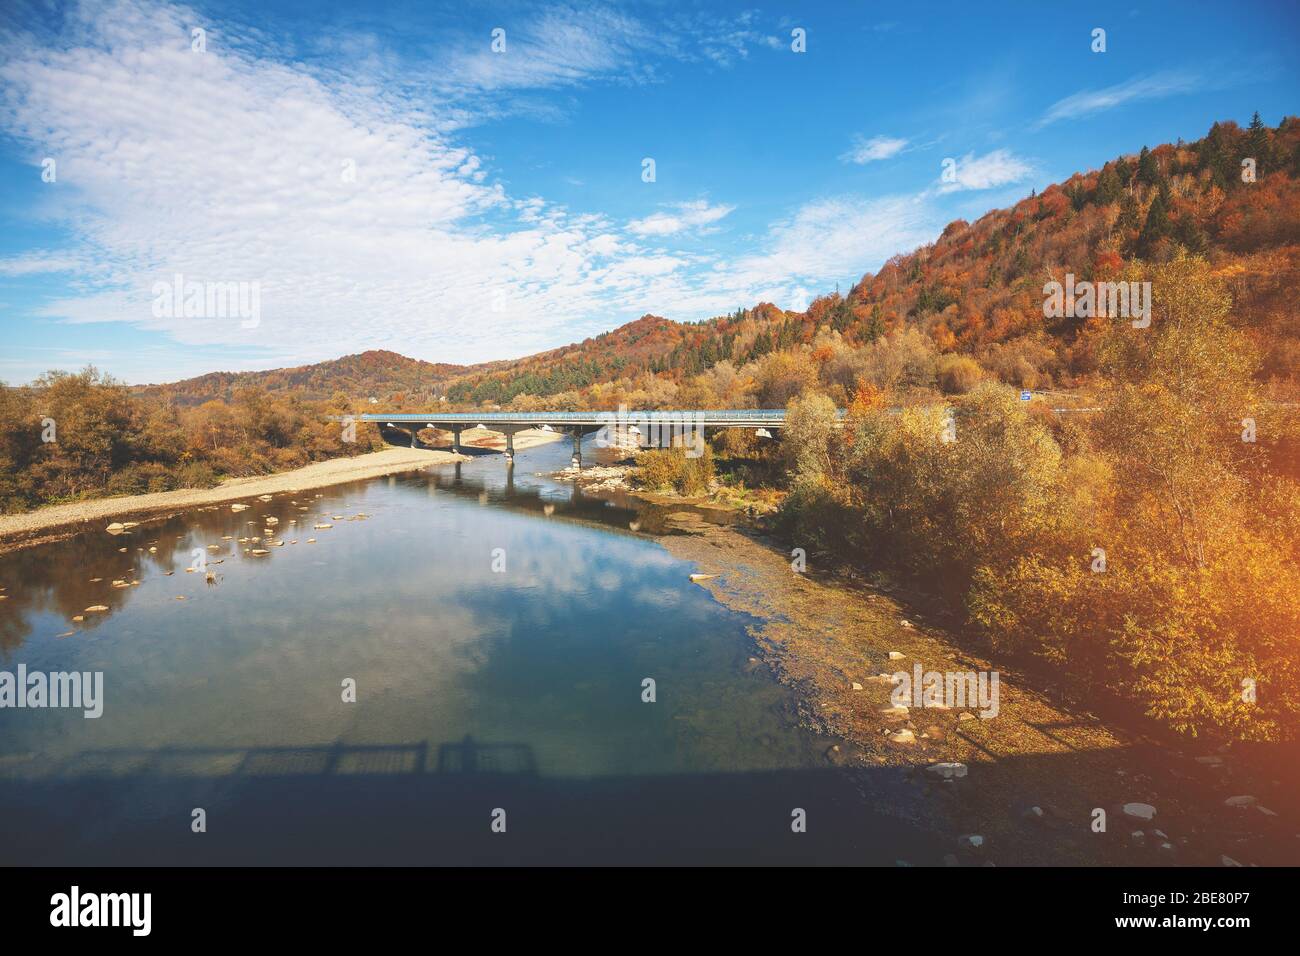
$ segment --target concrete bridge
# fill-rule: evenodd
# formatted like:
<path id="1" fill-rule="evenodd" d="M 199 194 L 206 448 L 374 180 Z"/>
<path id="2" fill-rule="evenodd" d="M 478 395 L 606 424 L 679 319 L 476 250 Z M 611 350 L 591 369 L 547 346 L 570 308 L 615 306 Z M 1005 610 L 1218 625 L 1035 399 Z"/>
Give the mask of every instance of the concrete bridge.
<path id="1" fill-rule="evenodd" d="M 744 409 L 734 410 L 584 411 L 492 412 L 409 414 L 369 414 L 353 416 L 351 420 L 376 423 L 385 442 L 396 445 L 407 445 L 408 439 L 394 440 L 395 432 L 409 433 L 409 447 L 421 448 L 417 435 L 423 428 L 451 432 L 453 451 L 461 451 L 460 435 L 463 431 L 479 426 L 506 435 L 506 460 L 514 457 L 513 436 L 520 431 L 539 428 L 572 435 L 574 463 L 581 464 L 581 441 L 584 436 L 604 429 L 636 436 L 642 446 L 667 447 L 676 439 L 693 439 L 697 434 L 702 439 L 706 429 L 738 427 L 770 431 L 785 427 L 785 409 Z"/>

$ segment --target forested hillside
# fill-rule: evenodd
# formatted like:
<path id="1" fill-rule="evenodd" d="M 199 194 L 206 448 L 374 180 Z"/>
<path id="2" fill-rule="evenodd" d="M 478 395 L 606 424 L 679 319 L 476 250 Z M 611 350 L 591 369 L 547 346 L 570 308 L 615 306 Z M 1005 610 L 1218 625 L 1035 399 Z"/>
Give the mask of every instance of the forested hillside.
<path id="1" fill-rule="evenodd" d="M 295 367 L 242 373 L 216 372 L 170 384 L 143 387 L 139 391 L 184 405 L 196 405 L 209 400 L 230 401 L 240 388 L 255 387 L 271 392 L 291 392 L 303 399 L 314 401 L 326 400 L 340 394 L 353 398 L 374 397 L 381 401 L 403 400 L 408 396 L 418 399 L 440 394 L 442 383 L 465 370 L 464 366 L 425 362 L 385 350 L 372 350 L 325 362 Z"/>
<path id="2" fill-rule="evenodd" d="M 1245 130 L 1233 122 L 1217 123 L 1197 142 L 1158 145 L 1065 181 L 971 223 L 954 220 L 933 244 L 897 256 L 844 293 L 821 296 L 799 313 L 764 302 L 700 322 L 679 323 L 649 314 L 600 336 L 526 358 L 467 367 L 423 362 L 381 349 L 309 366 L 260 372 L 216 373 L 143 391 L 187 405 L 230 399 L 241 386 L 288 392 L 308 400 L 376 398 L 388 408 L 424 407 L 445 397 L 454 407 L 611 407 L 622 401 L 637 407 L 701 404 L 780 406 L 812 376 L 844 405 L 864 378 L 879 388 L 916 398 L 963 391 L 983 377 L 1030 389 L 1087 390 L 1097 379 L 1096 343 L 1105 323 L 1101 318 L 1045 318 L 1043 287 L 1049 280 L 1114 281 L 1129 262 L 1167 262 L 1179 249 L 1205 257 L 1234 297 L 1234 319 L 1261 349 L 1261 377 L 1283 390 L 1293 387 L 1300 364 L 1300 330 L 1292 295 L 1300 285 L 1300 120 L 1290 116 L 1271 129 L 1257 119 Z M 1243 181 L 1243 160 L 1254 160 L 1254 182 Z"/>
<path id="3" fill-rule="evenodd" d="M 1033 389 L 1085 389 L 1097 378 L 1097 345 L 1103 319 L 1045 319 L 1043 285 L 1052 280 L 1112 281 L 1130 262 L 1168 262 L 1180 249 L 1206 258 L 1236 302 L 1233 319 L 1261 350 L 1263 379 L 1293 386 L 1300 364 L 1300 329 L 1294 297 L 1300 285 L 1300 120 L 1290 116 L 1272 130 L 1256 119 L 1247 130 L 1231 122 L 1217 123 L 1199 142 L 1158 145 L 1081 174 L 973 223 L 953 221 L 933 244 L 894 258 L 843 295 L 822 296 L 803 312 L 788 312 L 767 303 L 699 323 L 679 324 L 649 315 L 609 333 L 487 372 L 472 370 L 454 379 L 447 393 L 456 403 L 501 405 L 579 407 L 688 405 L 710 402 L 778 407 L 813 374 L 844 405 L 864 377 L 880 388 L 906 393 L 961 392 L 981 376 Z M 1245 159 L 1254 159 L 1254 182 L 1242 181 Z M 789 360 L 803 348 L 813 360 Z"/>

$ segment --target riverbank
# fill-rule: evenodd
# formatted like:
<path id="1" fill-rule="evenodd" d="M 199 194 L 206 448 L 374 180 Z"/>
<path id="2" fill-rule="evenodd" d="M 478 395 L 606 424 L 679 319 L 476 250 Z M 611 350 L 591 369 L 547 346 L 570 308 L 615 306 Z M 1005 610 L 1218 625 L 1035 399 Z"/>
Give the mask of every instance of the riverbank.
<path id="1" fill-rule="evenodd" d="M 44 543 L 87 530 L 104 530 L 97 523 L 158 516 L 197 507 L 223 503 L 254 496 L 320 488 L 420 469 L 432 465 L 472 460 L 467 456 L 441 450 L 393 448 L 348 458 L 336 458 L 289 471 L 260 476 L 228 479 L 216 487 L 185 489 L 148 494 L 86 500 L 44 507 L 27 513 L 0 516 L 0 553 Z M 562 437 L 556 433 L 535 431 L 516 434 L 515 444 L 517 452 Z M 465 433 L 462 440 L 487 448 L 490 433 Z"/>
<path id="2" fill-rule="evenodd" d="M 665 522 L 672 531 L 656 538 L 669 552 L 698 566 L 698 582 L 726 607 L 754 616 L 755 667 L 763 666 L 799 694 L 799 721 L 812 730 L 844 741 L 825 755 L 828 762 L 858 776 L 869 799 L 872 768 L 911 767 L 915 785 L 940 793 L 950 807 L 952 854 L 947 862 L 1046 865 L 1293 865 L 1300 853 L 1292 802 L 1278 773 L 1261 773 L 1233 749 L 1150 740 L 1063 701 L 1022 674 L 967 652 L 946 629 L 932 625 L 893 596 L 867 584 L 810 567 L 800 574 L 778 544 L 745 525 L 706 521 L 683 500 Z M 980 717 L 981 705 L 922 707 L 919 696 L 900 708 L 891 699 L 896 672 L 913 673 L 918 664 L 921 672 L 999 674 L 996 716 Z"/>

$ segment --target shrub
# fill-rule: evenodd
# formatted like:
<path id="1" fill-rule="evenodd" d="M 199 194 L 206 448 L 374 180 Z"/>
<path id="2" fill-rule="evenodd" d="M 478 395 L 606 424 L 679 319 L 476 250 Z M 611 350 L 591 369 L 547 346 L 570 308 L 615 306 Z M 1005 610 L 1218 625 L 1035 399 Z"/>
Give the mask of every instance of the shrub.
<path id="1" fill-rule="evenodd" d="M 145 491 L 147 479 L 139 465 L 129 465 L 117 471 L 109 478 L 106 489 L 109 495 L 131 495 L 140 494 Z"/>
<path id="2" fill-rule="evenodd" d="M 966 394 L 983 378 L 983 370 L 977 362 L 968 356 L 949 353 L 940 356 L 936 364 L 936 373 L 939 387 L 947 394 Z"/>
<path id="3" fill-rule="evenodd" d="M 658 450 L 650 450 L 639 453 L 636 458 L 637 468 L 635 479 L 640 486 L 649 490 L 661 491 L 670 489 L 684 495 L 699 495 L 707 492 L 715 474 L 712 451 L 706 442 L 700 457 L 688 458 L 683 447 Z"/>
<path id="4" fill-rule="evenodd" d="M 204 462 L 195 462 L 191 461 L 179 466 L 176 473 L 176 482 L 178 487 L 193 488 L 211 488 L 220 483 L 220 479 L 211 466 Z"/>

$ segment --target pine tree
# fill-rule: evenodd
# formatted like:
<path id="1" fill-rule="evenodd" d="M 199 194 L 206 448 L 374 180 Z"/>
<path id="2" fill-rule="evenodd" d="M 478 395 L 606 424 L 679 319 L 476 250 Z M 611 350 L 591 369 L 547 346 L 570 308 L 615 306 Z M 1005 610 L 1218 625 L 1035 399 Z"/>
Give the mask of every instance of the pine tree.
<path id="1" fill-rule="evenodd" d="M 1122 158 L 1114 163 L 1116 175 L 1122 187 L 1127 189 L 1132 181 L 1134 171 L 1132 165 L 1126 160 Z"/>
<path id="2" fill-rule="evenodd" d="M 1270 168 L 1272 155 L 1271 140 L 1268 129 L 1262 121 L 1257 110 L 1248 128 L 1248 133 L 1246 145 L 1246 157 L 1254 159 L 1256 164 L 1256 175 L 1261 178 Z"/>
<path id="3" fill-rule="evenodd" d="M 1123 192 L 1123 186 L 1113 164 L 1107 164 L 1099 176 L 1096 189 L 1096 200 L 1099 205 L 1107 205 L 1119 200 Z"/>
<path id="4" fill-rule="evenodd" d="M 1145 185 L 1155 185 L 1160 178 L 1160 170 L 1155 158 L 1148 148 L 1144 146 L 1140 152 L 1136 179 L 1139 183 Z"/>
<path id="5" fill-rule="evenodd" d="M 1226 191 L 1234 179 L 1231 168 L 1232 160 L 1229 147 L 1227 134 L 1223 126 L 1215 122 L 1200 145 L 1199 151 L 1199 164 L 1202 169 L 1208 169 L 1211 174 L 1211 181 L 1218 189 Z"/>
<path id="6" fill-rule="evenodd" d="M 1160 240 L 1170 235 L 1171 227 L 1169 212 L 1171 199 L 1167 182 L 1161 181 L 1158 191 L 1149 208 L 1147 217 L 1138 240 L 1138 248 L 1140 256 L 1147 257 L 1153 252 L 1156 245 Z"/>
<path id="7" fill-rule="evenodd" d="M 874 342 L 884 334 L 885 331 L 880 304 L 876 302 L 873 306 L 871 315 L 864 331 L 864 337 L 867 342 Z"/>
<path id="8" fill-rule="evenodd" d="M 1173 237 L 1193 255 L 1200 255 L 1205 251 L 1208 241 L 1205 232 L 1190 214 L 1185 214 L 1178 219 L 1173 228 Z"/>

